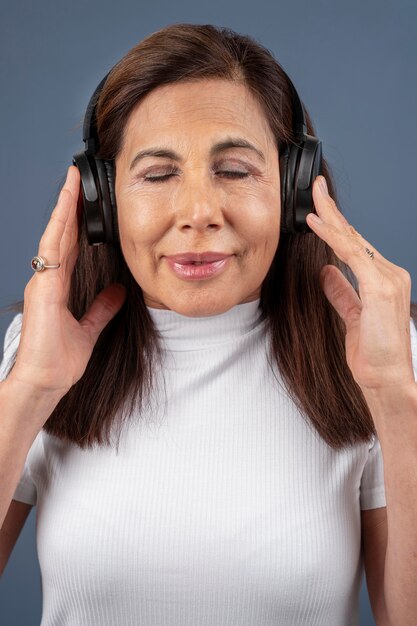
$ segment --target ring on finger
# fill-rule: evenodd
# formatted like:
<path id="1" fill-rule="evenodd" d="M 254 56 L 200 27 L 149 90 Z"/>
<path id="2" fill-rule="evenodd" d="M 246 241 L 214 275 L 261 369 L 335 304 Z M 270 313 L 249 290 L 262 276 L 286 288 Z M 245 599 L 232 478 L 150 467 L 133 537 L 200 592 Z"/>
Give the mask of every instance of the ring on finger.
<path id="1" fill-rule="evenodd" d="M 60 263 L 53 265 L 47 265 L 47 262 L 45 258 L 40 256 L 34 256 L 31 260 L 31 267 L 35 272 L 39 272 L 44 270 L 45 269 L 53 269 L 58 268 L 60 267 Z"/>

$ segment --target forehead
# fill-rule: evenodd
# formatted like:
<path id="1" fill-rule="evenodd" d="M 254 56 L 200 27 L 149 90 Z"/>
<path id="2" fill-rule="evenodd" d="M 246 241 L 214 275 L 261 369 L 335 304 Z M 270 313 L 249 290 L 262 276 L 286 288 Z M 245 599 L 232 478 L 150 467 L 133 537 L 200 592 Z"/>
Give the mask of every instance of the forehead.
<path id="1" fill-rule="evenodd" d="M 186 128 L 187 133 L 197 132 L 199 137 L 223 130 L 238 131 L 247 138 L 263 142 L 264 146 L 273 141 L 273 136 L 260 104 L 256 98 L 243 83 L 217 79 L 206 79 L 193 82 L 181 82 L 158 87 L 145 96 L 141 102 L 132 110 L 125 128 L 124 147 L 128 150 L 139 142 L 166 138 L 167 132 L 177 135 L 183 134 Z"/>

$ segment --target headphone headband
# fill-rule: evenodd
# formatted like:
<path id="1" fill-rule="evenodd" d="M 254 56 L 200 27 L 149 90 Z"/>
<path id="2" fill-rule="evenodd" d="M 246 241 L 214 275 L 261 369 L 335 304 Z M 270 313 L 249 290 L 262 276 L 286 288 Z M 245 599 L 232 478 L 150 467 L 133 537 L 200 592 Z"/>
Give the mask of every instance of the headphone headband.
<path id="1" fill-rule="evenodd" d="M 102 89 L 107 79 L 113 68 L 104 76 L 94 91 L 88 103 L 83 125 L 83 140 L 86 145 L 85 152 L 92 155 L 97 153 L 99 146 L 99 141 L 97 131 L 97 124 L 96 109 L 98 100 Z M 281 67 L 290 88 L 293 111 L 293 133 L 298 140 L 303 141 L 307 133 L 307 126 L 302 103 L 293 83 L 285 71 Z"/>
<path id="2" fill-rule="evenodd" d="M 83 140 L 86 144 L 86 152 L 93 155 L 97 152 L 99 145 L 97 130 L 96 109 L 99 96 L 104 85 L 111 70 L 110 70 L 99 83 L 89 101 L 84 119 L 83 128 Z"/>

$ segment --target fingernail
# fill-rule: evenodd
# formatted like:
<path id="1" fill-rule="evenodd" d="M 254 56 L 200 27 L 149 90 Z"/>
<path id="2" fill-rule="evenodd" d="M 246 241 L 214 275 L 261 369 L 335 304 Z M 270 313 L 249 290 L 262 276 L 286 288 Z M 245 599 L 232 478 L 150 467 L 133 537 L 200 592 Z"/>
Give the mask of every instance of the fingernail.
<path id="1" fill-rule="evenodd" d="M 319 185 L 321 190 L 324 194 L 328 194 L 328 190 L 326 180 L 323 176 L 320 176 L 319 179 Z"/>

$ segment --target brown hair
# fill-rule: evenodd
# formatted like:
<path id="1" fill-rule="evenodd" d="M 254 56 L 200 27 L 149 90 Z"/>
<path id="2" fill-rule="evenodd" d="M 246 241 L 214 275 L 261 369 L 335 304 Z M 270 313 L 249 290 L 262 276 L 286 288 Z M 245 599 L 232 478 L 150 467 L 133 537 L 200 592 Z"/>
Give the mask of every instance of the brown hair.
<path id="1" fill-rule="evenodd" d="M 354 276 L 347 265 L 340 261 L 329 246 L 313 233 L 303 234 L 281 233 L 277 252 L 262 286 L 260 304 L 267 326 L 270 343 L 269 360 L 275 362 L 290 396 L 325 441 L 335 449 L 370 439 L 376 433 L 368 406 L 346 362 L 344 345 L 345 325 L 325 296 L 320 286 L 319 271 L 326 264 L 333 264 L 339 268 L 358 292 Z M 108 443 L 111 430 L 149 403 L 154 385 L 154 369 L 162 354 L 158 335 L 143 299 L 142 292 L 126 264 L 119 245 L 89 246 L 83 222 L 79 234 L 79 254 L 72 278 L 68 307 L 79 320 L 102 289 L 113 282 L 120 282 L 127 287 L 127 298 L 121 309 L 101 333 L 83 376 L 60 401 L 44 426 L 45 431 L 59 438 L 76 443 L 82 448 Z M 251 38 L 228 29 L 211 25 L 173 24 L 149 35 L 126 54 L 110 73 L 98 100 L 97 121 L 101 158 L 113 161 L 122 149 L 124 129 L 131 111 L 148 92 L 163 84 L 217 78 L 243 82 L 259 101 L 271 128 L 279 151 L 292 139 L 292 106 L 288 83 L 281 67 L 270 51 Z M 327 180 L 330 193 L 340 208 L 329 168 L 323 159 L 323 173 Z M 306 110 L 307 133 L 315 135 L 309 115 Z"/>

